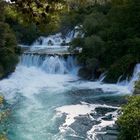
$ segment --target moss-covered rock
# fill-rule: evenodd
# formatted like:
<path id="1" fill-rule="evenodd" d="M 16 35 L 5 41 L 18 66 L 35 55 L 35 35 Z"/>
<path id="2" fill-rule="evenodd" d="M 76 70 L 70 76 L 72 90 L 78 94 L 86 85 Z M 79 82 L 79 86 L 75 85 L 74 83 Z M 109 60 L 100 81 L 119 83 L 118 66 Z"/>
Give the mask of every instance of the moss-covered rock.
<path id="1" fill-rule="evenodd" d="M 1 106 L 4 102 L 4 97 L 2 96 L 0 96 L 0 104 Z"/>
<path id="2" fill-rule="evenodd" d="M 0 134 L 0 140 L 8 140 L 6 136 L 2 134 Z"/>

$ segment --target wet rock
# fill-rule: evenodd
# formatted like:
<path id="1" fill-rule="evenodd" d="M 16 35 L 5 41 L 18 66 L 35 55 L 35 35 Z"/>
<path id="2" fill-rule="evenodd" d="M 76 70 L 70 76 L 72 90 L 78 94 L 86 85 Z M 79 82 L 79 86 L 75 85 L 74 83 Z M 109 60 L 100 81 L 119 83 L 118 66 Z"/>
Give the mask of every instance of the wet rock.
<path id="1" fill-rule="evenodd" d="M 87 130 L 88 131 L 93 127 L 91 126 L 99 124 L 99 122 L 95 120 L 94 121 L 89 118 L 89 115 L 85 115 L 81 116 L 75 117 L 76 121 L 72 124 L 71 125 L 70 127 L 79 135 L 86 138 L 87 134 Z"/>
<path id="2" fill-rule="evenodd" d="M 117 140 L 118 134 L 119 134 L 117 125 L 115 124 L 112 126 L 108 126 L 104 128 L 103 127 L 99 133 L 97 133 L 96 138 L 99 140 Z"/>
<path id="3" fill-rule="evenodd" d="M 68 45 L 64 39 L 61 44 L 61 46 L 65 46 Z"/>
<path id="4" fill-rule="evenodd" d="M 109 108 L 101 107 L 97 107 L 99 108 L 95 108 L 95 112 L 96 110 L 97 114 L 102 115 L 104 115 L 109 112 L 112 112 L 118 109 L 114 108 Z M 111 117 L 111 116 L 110 115 L 110 117 Z"/>
<path id="5" fill-rule="evenodd" d="M 50 41 L 49 39 L 48 44 L 50 46 L 54 45 L 51 39 Z"/>
<path id="6" fill-rule="evenodd" d="M 106 120 L 108 121 L 112 120 L 113 117 L 112 114 L 110 114 L 106 116 L 101 119 Z"/>

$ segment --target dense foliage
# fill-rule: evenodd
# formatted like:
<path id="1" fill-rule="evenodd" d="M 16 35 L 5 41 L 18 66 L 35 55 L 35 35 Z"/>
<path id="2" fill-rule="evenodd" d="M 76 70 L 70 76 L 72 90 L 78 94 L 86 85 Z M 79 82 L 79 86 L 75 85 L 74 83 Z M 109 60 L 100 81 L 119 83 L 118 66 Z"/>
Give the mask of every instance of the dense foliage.
<path id="1" fill-rule="evenodd" d="M 0 1 L 0 9 L 1 13 L 0 18 L 0 36 L 1 34 L 0 39 L 0 78 L 2 78 L 2 77 L 7 75 L 13 71 L 14 71 L 15 67 L 16 63 L 17 65 L 18 57 L 16 53 L 17 44 L 16 39 L 13 32 L 12 31 L 7 23 L 5 23 L 4 18 L 5 20 L 4 13 L 4 2 L 1 0 Z"/>
<path id="2" fill-rule="evenodd" d="M 128 104 L 125 105 L 122 109 L 123 113 L 120 117 L 117 122 L 120 130 L 120 135 L 119 139 L 122 140 L 139 140 L 140 138 L 140 96 L 134 96 L 130 98 L 129 99 Z"/>
<path id="3" fill-rule="evenodd" d="M 16 10 L 24 16 L 24 20 L 26 20 L 30 22 L 34 21 L 37 25 L 42 24 L 42 22 L 46 23 L 46 24 L 50 22 L 50 19 L 54 18 L 55 15 L 57 15 L 57 12 L 62 10 L 64 7 L 63 3 L 65 2 L 62 0 L 23 0 L 25 1 L 21 0 L 9 0 L 11 1 L 11 5 L 13 5 Z"/>
<path id="4" fill-rule="evenodd" d="M 63 29 L 67 29 L 67 27 L 72 28 L 77 25 L 82 25 L 81 29 L 84 35 L 83 39 L 79 37 L 73 40 L 72 45 L 73 48 L 78 47 L 83 47 L 83 52 L 79 56 L 80 62 L 84 65 L 84 69 L 85 70 L 81 69 L 83 75 L 88 75 L 87 77 L 91 79 L 95 74 L 104 72 L 105 71 L 109 71 L 105 81 L 112 82 L 117 81 L 118 77 L 122 75 L 122 78 L 129 77 L 131 74 L 134 67 L 136 63 L 140 61 L 140 53 L 139 55 L 140 49 L 140 23 L 139 19 L 140 13 L 140 0 L 132 0 L 134 1 L 128 0 L 125 1 L 121 0 L 120 1 L 114 0 L 111 1 L 102 3 L 99 1 L 95 4 L 85 6 L 78 9 L 72 10 L 62 16 L 62 20 L 61 22 Z M 89 62 L 91 62 L 90 67 L 89 66 Z M 92 63 L 94 61 L 98 63 Z"/>
<path id="5" fill-rule="evenodd" d="M 48 34 L 52 34 L 58 31 L 59 15 L 61 14 L 62 10 L 65 11 L 65 7 L 63 1 L 59 0 L 60 1 L 53 0 L 55 1 L 51 1 L 41 0 L 42 1 L 34 0 L 23 0 L 25 1 L 17 0 L 11 0 L 12 3 L 7 2 L 5 8 L 5 20 L 10 26 L 15 33 L 16 37 L 18 43 L 27 45 L 31 45 L 39 36 L 47 36 Z"/>

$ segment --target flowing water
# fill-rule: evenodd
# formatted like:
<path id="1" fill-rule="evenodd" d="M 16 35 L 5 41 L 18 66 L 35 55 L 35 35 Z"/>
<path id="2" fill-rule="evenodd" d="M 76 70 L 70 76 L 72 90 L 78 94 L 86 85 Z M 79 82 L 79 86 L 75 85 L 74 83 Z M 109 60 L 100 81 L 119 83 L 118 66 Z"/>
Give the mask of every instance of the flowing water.
<path id="1" fill-rule="evenodd" d="M 69 56 L 65 57 L 55 56 L 25 55 L 25 54 L 21 56 L 20 61 L 14 73 L 6 79 L 0 81 L 0 90 L 3 94 L 11 106 L 11 114 L 8 120 L 4 129 L 8 136 L 9 140 L 98 140 L 102 139 L 111 140 L 116 139 L 117 133 L 116 129 L 110 128 L 115 125 L 115 121 L 117 118 L 117 111 L 120 107 L 123 102 L 123 95 L 130 94 L 130 92 L 127 87 L 128 86 L 113 84 L 106 84 L 102 83 L 103 74 L 99 81 L 93 82 L 80 80 L 77 74 L 78 68 L 75 56 Z"/>

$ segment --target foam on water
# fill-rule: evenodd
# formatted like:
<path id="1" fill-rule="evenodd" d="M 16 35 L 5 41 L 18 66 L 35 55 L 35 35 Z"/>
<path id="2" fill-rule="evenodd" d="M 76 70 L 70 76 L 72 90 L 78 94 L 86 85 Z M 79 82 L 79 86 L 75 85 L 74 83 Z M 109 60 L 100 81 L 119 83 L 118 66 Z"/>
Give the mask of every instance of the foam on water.
<path id="1" fill-rule="evenodd" d="M 117 111 L 113 111 L 115 112 L 107 113 L 106 112 L 105 116 L 110 115 L 110 114 L 114 116 L 113 117 L 112 120 L 106 121 L 108 120 L 103 120 L 102 118 L 104 117 L 100 117 L 96 120 L 100 122 L 99 124 L 93 126 L 87 133 L 87 139 L 85 140 L 97 140 L 96 136 L 98 135 L 96 134 L 106 134 L 106 131 L 102 131 L 103 128 L 108 127 L 112 127 L 115 123 L 116 119 L 117 121 L 118 115 Z M 110 107 L 109 105 L 108 107 Z"/>
<path id="2" fill-rule="evenodd" d="M 67 84 L 64 82 L 72 81 L 77 79 L 76 77 L 71 75 L 53 74 L 48 74 L 46 73 L 40 69 L 35 67 L 29 67 L 18 65 L 15 72 L 7 79 L 0 81 L 0 88 L 1 92 L 5 93 L 5 97 L 8 98 L 10 98 L 16 96 L 15 93 L 20 92 L 18 93 L 23 93 L 25 97 L 25 95 L 29 96 L 32 94 L 38 93 L 42 88 L 50 88 L 58 90 L 63 89 L 64 84 Z"/>
<path id="3" fill-rule="evenodd" d="M 58 33 L 54 35 L 51 35 L 47 37 L 43 37 L 43 36 L 38 38 L 31 46 L 30 48 L 32 51 L 35 50 L 47 48 L 55 49 L 60 48 L 64 49 L 65 48 L 69 48 L 69 46 L 67 44 L 71 42 L 73 38 L 76 38 L 80 33 L 77 29 L 76 27 L 75 29 L 74 29 L 66 34 L 64 38 L 61 33 Z"/>
<path id="4" fill-rule="evenodd" d="M 112 92 L 118 94 L 131 94 L 131 92 L 128 88 L 128 86 L 119 85 L 115 84 L 108 84 L 97 81 L 97 82 L 82 81 L 80 82 L 78 82 L 73 85 L 73 86 L 77 87 L 77 85 L 79 89 L 100 89 L 104 92 Z"/>
<path id="5" fill-rule="evenodd" d="M 60 126 L 60 129 L 59 127 L 61 133 L 64 133 L 70 129 L 70 125 L 74 123 L 76 119 L 76 117 L 81 116 L 87 115 L 89 118 L 90 119 L 95 119 L 90 116 L 91 112 L 92 113 L 96 114 L 95 108 L 101 107 L 103 108 L 107 108 L 118 109 L 118 107 L 106 105 L 96 104 L 90 104 L 83 102 L 80 103 L 82 104 L 71 105 L 63 106 L 56 109 L 58 117 L 59 116 L 61 115 L 59 114 L 66 114 L 66 118 L 64 123 Z M 113 120 L 109 121 L 101 119 L 103 118 L 103 116 L 98 118 L 97 121 L 101 122 L 100 123 L 96 125 L 93 126 L 92 129 L 87 132 L 87 140 L 92 140 L 96 139 L 96 135 L 97 133 L 101 133 L 101 132 L 99 131 L 103 128 L 109 126 L 111 126 L 116 123 L 115 122 L 117 118 L 117 111 L 113 111 L 115 112 L 107 113 L 104 115 L 106 116 L 110 114 L 113 114 Z M 102 132 L 103 133 L 105 133 L 106 132 Z"/>
<path id="6" fill-rule="evenodd" d="M 69 73 L 69 74 L 71 73 L 76 75 L 78 71 L 79 67 L 78 67 L 76 62 L 76 58 L 72 56 L 67 56 L 69 57 L 65 58 L 62 56 L 61 57 L 56 55 L 57 56 L 48 56 L 34 55 L 26 54 L 21 56 L 20 64 L 25 66 L 29 67 L 33 66 L 41 69 L 47 73 L 54 74 L 64 74 Z"/>
<path id="7" fill-rule="evenodd" d="M 64 135 L 66 133 L 73 132 L 69 135 L 79 138 L 84 138 L 81 136 L 77 136 L 76 132 L 70 127 L 76 121 L 76 117 L 87 115 L 89 119 L 94 120 L 94 118 L 90 115 L 91 113 L 96 114 L 95 108 L 99 107 L 117 109 L 119 108 L 114 106 L 109 105 L 99 104 L 92 104 L 81 102 L 82 98 L 73 105 L 74 100 L 71 96 L 67 94 L 67 91 L 78 89 L 82 90 L 89 89 L 99 89 L 107 97 L 111 92 L 115 95 L 121 95 L 130 94 L 134 86 L 134 82 L 139 79 L 140 67 L 140 63 L 136 67 L 133 76 L 129 84 L 107 84 L 103 83 L 103 79 L 105 78 L 105 74 L 101 75 L 100 79 L 96 82 L 79 80 L 77 73 L 79 68 L 77 65 L 75 56 L 61 57 L 56 55 L 52 56 L 31 55 L 27 55 L 22 55 L 19 63 L 14 73 L 7 78 L 0 81 L 0 92 L 2 92 L 6 99 L 11 100 L 18 96 L 16 95 L 21 95 L 22 100 L 20 105 L 16 111 L 15 116 L 19 119 L 20 123 L 15 123 L 16 127 L 13 126 L 12 133 L 16 135 L 12 140 L 38 140 L 47 138 L 47 140 L 65 140 Z M 65 39 L 65 43 L 70 42 L 72 38 L 79 35 L 73 31 L 72 31 L 63 39 L 61 34 L 58 34 L 47 37 L 42 37 L 38 40 L 31 46 L 31 50 L 37 50 L 41 48 L 47 48 L 54 49 L 58 48 L 62 49 L 61 42 L 62 44 Z M 92 140 L 96 139 L 96 135 L 100 133 L 106 133 L 100 129 L 108 126 L 112 126 L 117 118 L 117 111 L 109 112 L 114 116 L 112 120 L 108 121 L 101 118 L 104 116 L 96 118 L 100 123 L 92 127 L 87 133 L 87 140 Z M 57 123 L 55 122 L 59 116 L 63 116 L 64 113 L 66 117 L 62 123 L 59 127 L 59 133 L 52 133 L 48 130 L 56 128 Z M 110 115 L 106 112 L 105 116 Z"/>
<path id="8" fill-rule="evenodd" d="M 62 105 L 62 102 L 66 102 L 68 99 L 64 96 L 68 96 L 66 95 L 61 96 L 60 100 L 58 97 L 61 95 L 56 95 L 57 92 L 62 93 L 69 91 L 72 89 L 96 89 L 101 88 L 105 92 L 123 93 L 127 93 L 126 87 L 115 85 L 117 84 L 104 84 L 101 82 L 97 82 L 77 81 L 78 77 L 72 71 L 76 68 L 75 63 L 73 63 L 74 59 L 71 57 L 66 58 L 68 59 L 63 59 L 57 56 L 51 57 L 51 56 L 43 58 L 39 56 L 30 55 L 23 55 L 20 63 L 17 67 L 14 73 L 6 79 L 0 81 L 0 91 L 4 93 L 5 98 L 9 100 L 15 99 L 16 95 L 21 95 L 27 99 L 22 101 L 22 106 L 20 106 L 16 113 L 16 117 L 20 119 L 20 124 L 14 124 L 18 128 L 11 129 L 15 130 L 14 134 L 18 135 L 17 139 L 26 140 L 34 140 L 43 139 L 46 137 L 51 140 L 56 139 L 65 140 L 66 133 L 72 132 L 73 137 L 77 137 L 76 132 L 72 130 L 69 126 L 76 122 L 75 116 L 84 115 L 89 115 L 90 120 L 90 113 L 94 113 L 96 107 L 111 107 L 111 106 L 96 104 L 91 104 L 85 103 L 66 105 Z M 64 113 L 66 114 L 66 118 L 62 125 L 59 126 L 59 133 L 55 134 L 50 134 L 47 130 L 54 125 L 55 128 L 55 122 L 57 118 L 50 120 L 50 116 L 61 115 Z M 95 126 L 99 132 L 99 129 L 111 124 L 115 122 L 102 121 L 99 125 L 93 126 L 92 130 L 87 132 L 87 136 L 93 137 L 95 136 L 91 136 L 92 132 L 95 132 Z M 40 101 L 36 96 L 41 96 L 43 91 L 44 93 L 43 98 L 46 97 Z M 52 108 L 52 103 L 57 101 L 58 99 L 58 103 Z M 52 114 L 53 110 L 56 110 L 57 114 Z M 46 98 L 48 101 L 44 104 Z M 11 140 L 15 140 L 15 137 Z M 68 100 L 73 100 L 72 98 Z M 61 98 L 63 99 L 61 102 Z"/>

